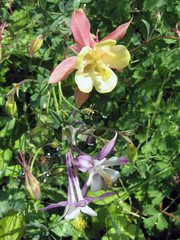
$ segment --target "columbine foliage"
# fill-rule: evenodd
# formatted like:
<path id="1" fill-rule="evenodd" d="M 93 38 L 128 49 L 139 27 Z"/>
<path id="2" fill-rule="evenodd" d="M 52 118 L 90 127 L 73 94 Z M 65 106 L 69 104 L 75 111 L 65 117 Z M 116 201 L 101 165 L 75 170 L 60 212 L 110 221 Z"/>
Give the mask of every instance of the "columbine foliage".
<path id="1" fill-rule="evenodd" d="M 179 89 L 180 83 L 179 72 L 180 68 L 179 51 L 179 10 L 180 6 L 178 1 L 151 1 L 147 0 L 131 1 L 108 0 L 88 1 L 67 0 L 61 1 L 24 1 L 2 1 L 0 9 L 0 106 L 1 110 L 0 121 L 0 219 L 0 238 L 27 239 L 64 239 L 68 237 L 74 239 L 114 239 L 118 238 L 125 239 L 178 239 L 179 209 L 179 126 L 180 110 Z M 30 159 L 31 163 L 26 162 L 24 153 L 19 156 L 19 151 L 26 153 L 26 159 Z M 32 151 L 34 155 L 30 157 Z"/>

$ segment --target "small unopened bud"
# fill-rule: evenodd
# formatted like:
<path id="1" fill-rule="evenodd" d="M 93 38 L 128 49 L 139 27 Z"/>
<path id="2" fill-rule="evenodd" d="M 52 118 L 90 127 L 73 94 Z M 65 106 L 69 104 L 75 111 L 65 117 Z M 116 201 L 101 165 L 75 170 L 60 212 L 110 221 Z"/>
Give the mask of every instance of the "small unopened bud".
<path id="1" fill-rule="evenodd" d="M 82 232 L 85 228 L 85 221 L 82 217 L 80 213 L 74 220 L 74 225 L 75 229 L 79 231 L 80 232 Z"/>
<path id="2" fill-rule="evenodd" d="M 32 55 L 40 48 L 43 42 L 43 38 L 42 35 L 39 35 L 39 36 L 35 38 L 31 44 L 29 54 L 28 56 L 30 57 Z"/>
<path id="3" fill-rule="evenodd" d="M 132 143 L 134 142 L 128 143 L 127 141 L 127 153 L 129 162 L 132 164 L 136 161 L 138 155 L 137 154 L 137 150 L 134 144 Z"/>
<path id="4" fill-rule="evenodd" d="M 28 193 L 30 198 L 34 200 L 39 200 L 40 198 L 41 193 L 40 188 L 40 184 L 36 178 L 29 172 L 27 174 L 26 172 L 25 182 L 25 186 L 26 190 Z"/>
<path id="5" fill-rule="evenodd" d="M 59 143 L 54 141 L 54 142 L 51 143 L 51 146 L 54 148 L 60 148 L 60 144 Z"/>
<path id="6" fill-rule="evenodd" d="M 15 114 L 17 110 L 17 106 L 15 101 L 12 94 L 11 96 L 10 94 L 9 98 L 6 103 L 6 111 L 8 115 L 11 120 L 13 119 Z"/>
<path id="7" fill-rule="evenodd" d="M 51 175 L 52 176 L 56 176 L 61 174 L 64 170 L 64 168 L 59 168 L 55 170 Z"/>
<path id="8" fill-rule="evenodd" d="M 161 15 L 158 9 L 154 17 L 154 19 L 155 23 L 160 21 L 161 19 Z"/>

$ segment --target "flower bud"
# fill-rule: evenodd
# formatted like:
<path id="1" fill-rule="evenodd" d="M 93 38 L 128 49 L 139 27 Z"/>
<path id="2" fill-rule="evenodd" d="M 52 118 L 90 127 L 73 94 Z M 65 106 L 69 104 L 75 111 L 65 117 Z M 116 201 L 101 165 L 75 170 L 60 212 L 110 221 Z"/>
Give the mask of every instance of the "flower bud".
<path id="1" fill-rule="evenodd" d="M 43 39 L 42 35 L 40 35 L 36 38 L 35 38 L 31 44 L 29 54 L 28 56 L 30 57 L 32 55 L 40 48 L 43 42 Z"/>
<path id="2" fill-rule="evenodd" d="M 8 115 L 11 120 L 13 119 L 15 114 L 17 110 L 17 106 L 15 100 L 14 102 L 13 96 L 10 96 L 6 103 L 6 111 Z"/>
<path id="3" fill-rule="evenodd" d="M 16 158 L 20 163 L 23 167 L 25 171 L 25 186 L 26 190 L 31 198 L 34 200 L 39 200 L 40 198 L 41 193 L 40 188 L 40 184 L 37 180 L 29 170 L 29 167 L 33 154 L 32 152 L 29 160 L 27 165 L 25 159 L 25 155 L 24 151 L 20 151 L 19 153 L 21 157 L 21 161 L 17 156 Z"/>
<path id="4" fill-rule="evenodd" d="M 53 172 L 51 175 L 52 176 L 56 176 L 61 174 L 64 170 L 64 168 L 59 168 L 54 171 Z"/>
<path id="5" fill-rule="evenodd" d="M 158 9 L 154 17 L 154 19 L 155 23 L 160 21 L 161 19 L 161 15 Z"/>
<path id="6" fill-rule="evenodd" d="M 137 154 L 137 150 L 134 144 L 132 143 L 134 142 L 128 143 L 127 141 L 127 153 L 129 162 L 132 164 L 136 161 L 138 155 Z"/>
<path id="7" fill-rule="evenodd" d="M 40 198 L 41 193 L 40 188 L 40 184 L 34 176 L 28 171 L 26 174 L 25 181 L 25 186 L 26 190 L 28 193 L 31 199 L 35 200 L 39 200 Z"/>

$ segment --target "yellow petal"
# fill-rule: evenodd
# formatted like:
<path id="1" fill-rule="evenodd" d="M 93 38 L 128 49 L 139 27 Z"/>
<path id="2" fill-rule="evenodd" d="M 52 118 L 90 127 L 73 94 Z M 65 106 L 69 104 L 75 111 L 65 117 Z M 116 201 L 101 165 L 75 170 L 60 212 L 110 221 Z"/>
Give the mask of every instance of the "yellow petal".
<path id="1" fill-rule="evenodd" d="M 82 65 L 86 65 L 90 63 L 91 61 L 91 59 L 89 55 L 89 59 L 87 55 L 91 53 L 92 51 L 93 50 L 89 47 L 87 46 L 83 48 L 82 49 L 76 58 L 75 64 L 75 68 L 78 69 L 80 69 L 84 66 Z"/>
<path id="2" fill-rule="evenodd" d="M 116 41 L 114 40 L 106 40 L 101 42 L 100 42 L 96 44 L 95 45 L 93 51 L 94 53 L 95 51 L 97 56 L 98 54 L 99 58 L 102 54 L 109 52 L 111 52 L 111 50 L 116 43 Z"/>
<path id="3" fill-rule="evenodd" d="M 78 86 L 79 90 L 84 93 L 88 93 L 92 90 L 93 86 L 93 73 L 91 76 L 91 72 L 87 72 L 85 73 L 84 74 L 83 69 L 79 70 L 78 70 L 75 75 L 75 81 Z"/>
<path id="4" fill-rule="evenodd" d="M 95 77 L 94 86 L 97 91 L 101 93 L 107 93 L 112 91 L 115 87 L 117 83 L 117 76 L 115 74 L 110 68 L 106 67 L 107 68 L 103 70 L 105 71 L 98 72 L 100 71 L 96 72 L 95 73 Z"/>
<path id="5" fill-rule="evenodd" d="M 103 63 L 107 64 L 112 67 L 115 68 L 120 69 L 125 67 L 129 64 L 130 58 L 130 54 L 126 47 L 122 45 L 116 45 L 111 48 L 111 50 L 105 53 L 101 56 L 101 61 L 102 59 Z"/>

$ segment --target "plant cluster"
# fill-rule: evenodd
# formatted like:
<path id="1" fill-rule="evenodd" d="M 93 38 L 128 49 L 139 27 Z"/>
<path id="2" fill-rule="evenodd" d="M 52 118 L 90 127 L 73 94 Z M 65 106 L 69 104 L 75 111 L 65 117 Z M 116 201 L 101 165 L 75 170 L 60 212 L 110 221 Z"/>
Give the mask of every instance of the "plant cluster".
<path id="1" fill-rule="evenodd" d="M 119 1 L 101 0 L 94 1 L 90 0 L 42 0 L 34 1 L 6 0 L 0 3 L 0 94 L 0 105 L 1 109 L 0 126 L 0 239 L 34 239 L 103 239 L 139 240 L 148 239 L 177 239 L 180 225 L 179 151 L 180 95 L 179 91 L 180 81 L 179 73 L 180 67 L 179 49 L 180 33 L 178 26 L 180 5 L 178 1 L 158 0 Z"/>

